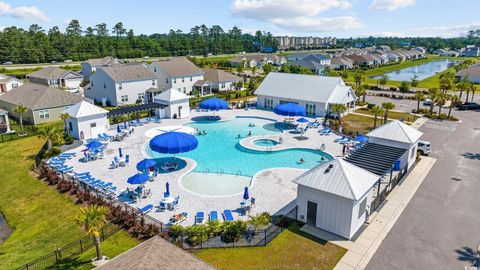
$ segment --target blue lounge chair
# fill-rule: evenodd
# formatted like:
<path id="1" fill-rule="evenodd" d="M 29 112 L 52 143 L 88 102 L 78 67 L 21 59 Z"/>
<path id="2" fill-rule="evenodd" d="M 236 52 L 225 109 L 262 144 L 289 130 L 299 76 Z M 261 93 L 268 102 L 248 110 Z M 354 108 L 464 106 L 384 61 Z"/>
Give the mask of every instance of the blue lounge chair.
<path id="1" fill-rule="evenodd" d="M 150 212 L 153 208 L 154 206 L 151 204 L 149 204 L 145 206 L 144 207 L 139 209 L 142 214 L 144 214 Z"/>
<path id="2" fill-rule="evenodd" d="M 225 221 L 229 222 L 234 221 L 234 218 L 232 213 L 231 210 L 227 209 L 223 211 L 223 217 Z"/>
<path id="3" fill-rule="evenodd" d="M 196 224 L 200 224 L 203 223 L 203 222 L 205 218 L 205 213 L 203 211 L 199 211 L 198 213 L 197 211 L 195 218 L 195 222 Z"/>
<path id="4" fill-rule="evenodd" d="M 62 168 L 64 169 L 57 170 L 57 173 L 63 173 L 72 172 L 74 168 L 75 167 L 69 166 L 71 167 Z"/>
<path id="5" fill-rule="evenodd" d="M 209 217 L 209 221 L 217 221 L 218 219 L 218 212 L 215 210 L 214 210 L 210 212 Z"/>
<path id="6" fill-rule="evenodd" d="M 74 176 L 80 177 L 83 176 L 90 175 L 90 172 L 84 172 L 80 173 L 74 172 L 74 174 L 73 172 Z"/>
<path id="7" fill-rule="evenodd" d="M 109 182 L 105 184 L 104 185 L 99 187 L 100 188 L 106 190 L 112 186 L 113 186 L 113 183 L 111 182 Z"/>
<path id="8" fill-rule="evenodd" d="M 167 207 L 166 203 L 162 202 L 161 203 L 160 201 L 158 210 L 161 211 L 165 211 Z"/>

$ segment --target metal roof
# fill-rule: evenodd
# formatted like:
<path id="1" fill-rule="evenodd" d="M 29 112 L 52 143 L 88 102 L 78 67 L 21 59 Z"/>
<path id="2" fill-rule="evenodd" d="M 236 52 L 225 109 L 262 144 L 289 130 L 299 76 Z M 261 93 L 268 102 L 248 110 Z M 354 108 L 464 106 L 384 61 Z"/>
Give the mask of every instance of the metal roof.
<path id="1" fill-rule="evenodd" d="M 382 176 L 386 173 L 390 171 L 393 165 L 406 151 L 406 149 L 372 143 L 368 143 L 361 148 L 353 152 L 352 154 L 345 158 L 345 160 L 357 166 L 377 175 Z"/>
<path id="2" fill-rule="evenodd" d="M 334 77 L 313 75 L 295 74 L 270 72 L 255 92 L 256 95 L 261 95 L 280 98 L 297 100 L 301 100 L 309 102 L 314 102 L 327 103 L 332 94 L 335 90 L 337 86 L 345 86 L 344 81 L 339 77 Z"/>
<path id="3" fill-rule="evenodd" d="M 97 115 L 103 115 L 107 113 L 108 113 L 108 111 L 85 101 L 82 101 L 68 108 L 61 113 L 67 113 L 72 117 L 77 118 L 90 116 Z"/>
<path id="4" fill-rule="evenodd" d="M 140 104 L 129 106 L 127 106 L 112 110 L 107 113 L 108 118 L 109 117 L 117 115 L 123 115 L 125 114 L 139 112 L 153 109 L 158 108 L 164 108 L 168 106 L 161 104 L 153 102 L 151 103 Z"/>
<path id="5" fill-rule="evenodd" d="M 417 142 L 419 138 L 423 135 L 423 133 L 412 127 L 398 120 L 394 120 L 377 128 L 366 134 L 369 137 L 379 138 L 411 144 Z"/>
<path id="6" fill-rule="evenodd" d="M 173 88 L 166 90 L 155 96 L 154 95 L 154 100 L 167 101 L 169 102 L 181 100 L 188 100 L 190 97 L 187 95 L 175 89 L 171 89 Z"/>
<path id="7" fill-rule="evenodd" d="M 317 166 L 295 179 L 294 182 L 298 184 L 353 200 L 358 200 L 373 187 L 380 177 L 372 173 L 344 160 L 338 158 Z"/>

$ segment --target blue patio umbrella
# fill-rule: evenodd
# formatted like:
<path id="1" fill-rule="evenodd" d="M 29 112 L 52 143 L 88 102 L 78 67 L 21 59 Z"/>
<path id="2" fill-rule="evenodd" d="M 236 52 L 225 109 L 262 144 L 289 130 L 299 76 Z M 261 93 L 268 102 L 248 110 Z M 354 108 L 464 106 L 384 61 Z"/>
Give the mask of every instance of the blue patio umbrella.
<path id="1" fill-rule="evenodd" d="M 128 178 L 127 183 L 134 185 L 144 184 L 145 183 L 149 180 L 149 176 L 146 174 L 137 174 Z"/>
<path id="2" fill-rule="evenodd" d="M 156 165 L 156 161 L 153 159 L 145 159 L 137 163 L 137 169 L 140 171 L 145 171 L 152 167 Z"/>
<path id="3" fill-rule="evenodd" d="M 169 184 L 170 183 L 166 182 L 166 193 L 169 194 L 170 194 L 169 188 Z"/>
<path id="4" fill-rule="evenodd" d="M 296 120 L 296 121 L 300 123 L 305 123 L 309 122 L 309 120 L 303 117 L 300 118 Z"/>
<path id="5" fill-rule="evenodd" d="M 193 135 L 181 132 L 177 132 L 171 131 L 173 132 L 167 132 L 156 136 L 150 141 L 149 145 L 152 150 L 159 153 L 170 154 L 174 154 L 186 152 L 193 150 L 198 147 L 198 142 L 197 138 Z"/>
<path id="6" fill-rule="evenodd" d="M 120 159 L 122 157 L 123 157 L 122 149 L 120 148 L 118 148 L 119 154 Z"/>
<path id="7" fill-rule="evenodd" d="M 278 114 L 279 115 L 292 117 L 293 116 L 304 116 L 306 115 L 305 108 L 297 104 L 293 103 L 287 103 L 276 106 L 274 109 L 274 113 Z"/>
<path id="8" fill-rule="evenodd" d="M 244 200 L 248 200 L 249 198 L 249 196 L 248 187 L 245 187 L 244 190 L 243 198 Z"/>
<path id="9" fill-rule="evenodd" d="M 102 146 L 102 143 L 96 140 L 94 140 L 90 141 L 90 142 L 86 144 L 86 147 L 91 148 L 96 148 Z"/>
<path id="10" fill-rule="evenodd" d="M 216 111 L 217 110 L 227 109 L 228 107 L 228 103 L 225 101 L 221 99 L 217 98 L 213 97 L 215 98 L 210 98 L 200 102 L 199 106 L 201 109 L 212 110 Z"/>
<path id="11" fill-rule="evenodd" d="M 127 129 L 128 128 L 127 123 L 128 122 L 124 121 L 124 129 Z"/>
<path id="12" fill-rule="evenodd" d="M 121 129 L 120 125 L 117 125 L 117 133 L 121 133 L 122 132 Z"/>
<path id="13" fill-rule="evenodd" d="M 367 137 L 363 135 L 359 135 L 355 137 L 355 141 L 357 141 L 361 143 L 365 143 L 369 141 L 368 137 Z"/>

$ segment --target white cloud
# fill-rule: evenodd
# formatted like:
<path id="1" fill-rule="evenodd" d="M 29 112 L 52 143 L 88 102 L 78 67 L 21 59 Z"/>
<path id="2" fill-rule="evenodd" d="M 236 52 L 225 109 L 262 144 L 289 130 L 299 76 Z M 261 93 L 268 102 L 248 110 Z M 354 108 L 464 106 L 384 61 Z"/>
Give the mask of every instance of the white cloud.
<path id="1" fill-rule="evenodd" d="M 413 6 L 416 4 L 416 0 L 373 0 L 372 4 L 369 7 L 369 9 L 374 10 L 383 10 L 392 11 L 397 9 L 406 7 Z"/>
<path id="2" fill-rule="evenodd" d="M 231 9 L 232 13 L 235 15 L 269 23 L 281 28 L 298 31 L 313 32 L 323 32 L 356 29 L 362 27 L 362 24 L 353 16 L 326 17 L 319 15 L 325 11 L 335 9 L 344 10 L 352 8 L 352 0 L 234 0 Z"/>
<path id="3" fill-rule="evenodd" d="M 408 36 L 432 37 L 439 37 L 448 38 L 466 36 L 468 31 L 480 29 L 480 22 L 473 22 L 475 23 L 468 24 L 448 26 L 423 27 L 410 29 L 408 32 Z"/>
<path id="4" fill-rule="evenodd" d="M 3 1 L 0 1 L 0 17 L 10 16 L 10 17 L 23 19 L 43 21 L 50 21 L 49 17 L 46 16 L 44 12 L 40 10 L 35 6 L 23 6 L 13 7 L 9 4 Z"/>

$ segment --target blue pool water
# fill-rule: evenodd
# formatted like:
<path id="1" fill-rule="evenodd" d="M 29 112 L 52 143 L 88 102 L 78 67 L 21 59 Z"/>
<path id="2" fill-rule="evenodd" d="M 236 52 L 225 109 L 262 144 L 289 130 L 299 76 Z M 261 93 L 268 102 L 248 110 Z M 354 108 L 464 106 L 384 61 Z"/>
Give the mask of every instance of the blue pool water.
<path id="1" fill-rule="evenodd" d="M 439 72 L 441 72 L 447 69 L 459 61 L 445 60 L 437 60 L 426 63 L 398 70 L 387 73 L 385 73 L 389 76 L 389 80 L 398 81 L 410 81 L 416 73 L 419 81 L 432 76 Z M 382 75 L 371 77 L 374 79 L 380 79 Z"/>
<path id="2" fill-rule="evenodd" d="M 239 174 L 248 176 L 252 176 L 259 171 L 269 168 L 282 167 L 309 169 L 319 164 L 322 157 L 329 161 L 333 157 L 321 151 L 306 149 L 292 149 L 268 152 L 248 150 L 239 145 L 239 141 L 251 132 L 253 136 L 258 135 L 270 135 L 274 138 L 278 139 L 282 131 L 275 127 L 274 121 L 257 118 L 235 118 L 228 121 L 213 122 L 211 121 L 199 121 L 186 125 L 202 131 L 206 131 L 207 135 L 198 135 L 197 138 L 199 142 L 197 149 L 190 152 L 179 154 L 178 157 L 187 157 L 195 160 L 198 164 L 194 171 L 201 172 L 221 172 L 231 174 Z M 164 157 L 167 155 L 152 152 L 147 145 L 147 153 L 154 158 L 159 158 Z M 306 161 L 302 163 L 298 162 L 302 157 Z M 237 138 L 239 134 L 242 138 Z"/>
<path id="3" fill-rule="evenodd" d="M 258 146 L 268 147 L 270 146 L 274 146 L 278 144 L 278 142 L 274 140 L 270 139 L 258 139 L 260 140 L 255 140 L 253 143 Z"/>

